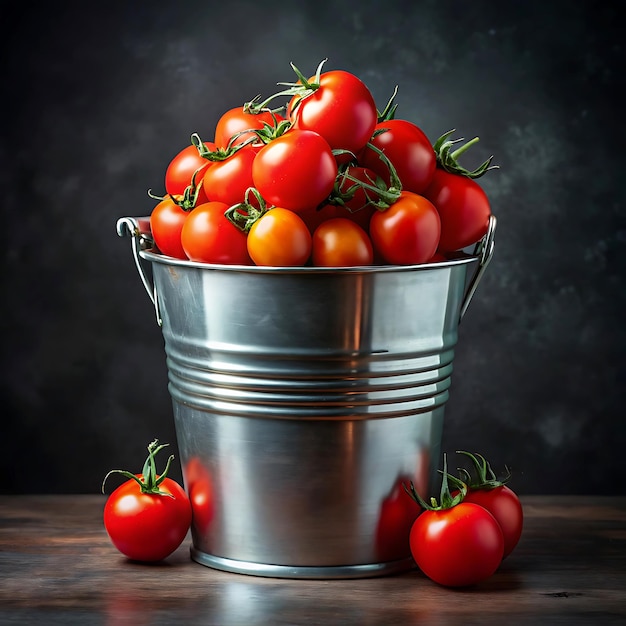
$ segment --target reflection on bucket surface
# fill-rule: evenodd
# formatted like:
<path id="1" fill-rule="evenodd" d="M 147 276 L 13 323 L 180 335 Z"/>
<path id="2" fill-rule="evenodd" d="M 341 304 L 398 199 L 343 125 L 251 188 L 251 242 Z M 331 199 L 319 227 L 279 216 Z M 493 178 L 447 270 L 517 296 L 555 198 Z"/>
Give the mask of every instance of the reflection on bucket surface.
<path id="1" fill-rule="evenodd" d="M 233 572 L 292 578 L 372 577 L 413 567 L 406 533 L 417 510 L 400 485 L 412 481 L 425 497 L 436 473 L 459 321 L 493 250 L 493 225 L 480 253 L 429 266 L 352 268 L 278 268 L 215 266 L 175 260 L 151 251 L 140 220 L 125 218 L 118 223 L 119 234 L 132 234 L 137 265 L 162 325 L 177 438 L 186 486 L 194 507 L 192 558 L 205 565 Z M 144 273 L 143 264 L 151 265 L 152 279 Z"/>

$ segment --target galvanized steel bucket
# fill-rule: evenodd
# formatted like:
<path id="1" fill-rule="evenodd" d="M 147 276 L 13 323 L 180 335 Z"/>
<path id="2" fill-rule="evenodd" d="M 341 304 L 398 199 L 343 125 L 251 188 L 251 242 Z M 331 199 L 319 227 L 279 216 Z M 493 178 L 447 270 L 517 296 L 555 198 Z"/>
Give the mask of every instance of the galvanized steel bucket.
<path id="1" fill-rule="evenodd" d="M 436 264 L 350 268 L 280 268 L 212 265 L 172 259 L 153 251 L 148 218 L 124 217 L 117 222 L 119 236 L 131 235 L 134 260 L 162 328 L 177 437 L 185 485 L 193 505 L 191 558 L 202 564 L 230 572 L 285 578 L 357 578 L 398 572 L 414 567 L 408 544 L 408 528 L 418 512 L 401 485 L 412 481 L 423 495 L 427 495 L 436 475 L 440 455 L 444 410 L 449 391 L 458 326 L 493 252 L 496 218 L 473 254 L 458 254 L 458 258 Z"/>

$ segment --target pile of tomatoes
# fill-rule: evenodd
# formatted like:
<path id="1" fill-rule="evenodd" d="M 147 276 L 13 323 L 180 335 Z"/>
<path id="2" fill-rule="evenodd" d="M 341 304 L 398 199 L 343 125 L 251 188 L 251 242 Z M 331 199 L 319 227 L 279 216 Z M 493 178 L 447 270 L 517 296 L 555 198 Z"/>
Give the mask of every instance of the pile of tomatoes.
<path id="1" fill-rule="evenodd" d="M 375 264 L 417 264 L 446 259 L 446 255 L 477 243 L 486 233 L 491 212 L 487 195 L 475 180 L 493 167 L 490 158 L 472 172 L 459 165 L 458 158 L 477 138 L 457 148 L 450 130 L 433 144 L 419 127 L 409 120 L 396 118 L 395 92 L 381 113 L 368 87 L 354 74 L 341 70 L 322 71 L 324 60 L 310 79 L 291 64 L 298 79 L 260 103 L 258 98 L 225 111 L 216 124 L 213 139 L 206 141 L 193 132 L 190 144 L 172 158 L 165 172 L 165 192 L 151 213 L 151 230 L 155 246 L 163 255 L 205 263 L 280 266 L 365 266 Z M 274 107 L 280 97 L 284 103 Z"/>

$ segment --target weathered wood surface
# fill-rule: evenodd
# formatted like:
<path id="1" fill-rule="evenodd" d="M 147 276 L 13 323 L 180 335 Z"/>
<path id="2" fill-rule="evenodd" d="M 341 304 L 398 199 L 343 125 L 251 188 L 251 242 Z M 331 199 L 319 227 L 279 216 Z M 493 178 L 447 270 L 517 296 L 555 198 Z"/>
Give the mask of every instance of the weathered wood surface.
<path id="1" fill-rule="evenodd" d="M 142 565 L 128 561 L 112 547 L 102 525 L 103 496 L 23 496 L 0 496 L 0 624 L 157 624 L 326 625 L 423 624 L 446 625 L 491 624 L 626 624 L 626 498 L 540 496 L 523 498 L 526 525 L 519 546 L 491 579 L 471 589 L 451 590 L 435 585 L 417 570 L 398 575 L 368 579 L 315 581 L 272 579 L 220 572 L 195 563 L 189 557 L 190 538 L 168 559 L 159 565 Z"/>

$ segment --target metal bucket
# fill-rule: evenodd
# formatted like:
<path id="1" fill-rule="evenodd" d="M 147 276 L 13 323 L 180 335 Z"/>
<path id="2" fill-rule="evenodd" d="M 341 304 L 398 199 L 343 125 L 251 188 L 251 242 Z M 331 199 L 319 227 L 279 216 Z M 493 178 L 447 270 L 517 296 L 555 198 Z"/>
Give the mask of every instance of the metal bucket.
<path id="1" fill-rule="evenodd" d="M 458 325 L 493 252 L 495 217 L 474 254 L 461 254 L 456 259 L 432 265 L 353 268 L 280 268 L 211 265 L 171 259 L 152 251 L 148 217 L 119 219 L 118 234 L 132 236 L 132 249 L 139 274 L 153 302 L 163 332 L 176 432 L 184 479 L 193 509 L 191 558 L 202 564 L 230 572 L 285 578 L 354 578 L 394 573 L 414 567 L 408 544 L 408 530 L 418 511 L 401 486 L 410 481 L 426 496 L 436 474 L 440 453 L 445 403 L 448 398 Z"/>

